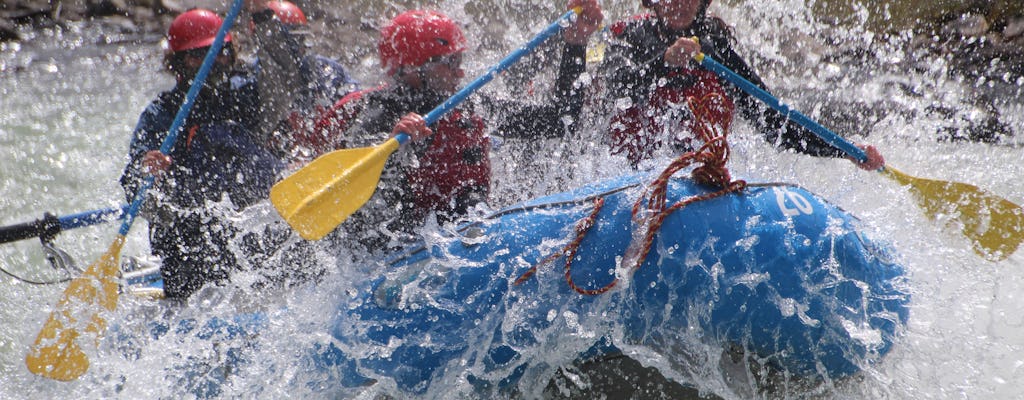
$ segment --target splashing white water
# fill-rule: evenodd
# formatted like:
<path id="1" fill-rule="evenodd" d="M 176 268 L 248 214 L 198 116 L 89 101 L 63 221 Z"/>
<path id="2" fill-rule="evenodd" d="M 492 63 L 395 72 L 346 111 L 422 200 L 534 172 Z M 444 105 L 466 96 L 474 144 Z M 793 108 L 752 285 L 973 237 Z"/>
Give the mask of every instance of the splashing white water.
<path id="1" fill-rule="evenodd" d="M 774 151 L 741 123 L 732 134 L 731 174 L 755 182 L 792 181 L 860 216 L 865 234 L 892 243 L 908 272 L 913 307 L 907 332 L 891 354 L 857 380 L 840 382 L 817 395 L 826 398 L 1013 398 L 1024 384 L 1024 319 L 1017 310 L 1024 308 L 1024 260 L 1019 253 L 998 264 L 977 257 L 962 237 L 924 218 L 905 190 L 876 174 L 856 170 L 848 161 L 818 159 Z M 716 4 L 714 11 L 736 27 L 741 52 L 751 61 L 779 97 L 827 126 L 835 124 L 879 147 L 892 165 L 917 176 L 972 183 L 1021 204 L 1024 200 L 1018 146 L 936 141 L 945 128 L 966 129 L 978 111 L 972 99 L 979 91 L 1016 94 L 1017 101 L 998 102 L 1006 123 L 1020 134 L 1024 125 L 1024 104 L 1019 104 L 1020 83 L 1002 84 L 951 77 L 946 59 L 922 58 L 903 49 L 904 42 L 883 43 L 860 27 L 830 27 L 817 23 L 802 1 L 776 1 L 766 5 L 739 7 Z M 155 42 L 110 44 L 96 43 L 97 28 L 74 26 L 67 32 L 41 33 L 22 44 L 3 44 L 0 55 L 0 223 L 11 224 L 39 218 L 46 210 L 59 215 L 119 205 L 124 200 L 117 179 L 124 165 L 129 134 L 141 109 L 160 91 L 171 86 L 171 78 L 158 72 L 160 61 Z M 0 284 L 0 398 L 149 398 L 190 396 L 203 388 L 181 386 L 181 367 L 203 365 L 212 382 L 226 373 L 218 369 L 226 357 L 244 356 L 254 360 L 222 387 L 224 396 L 277 398 L 314 393 L 293 365 L 312 344 L 330 342 L 331 320 L 338 304 L 355 295 L 358 285 L 374 268 L 350 262 L 348 255 L 319 252 L 319 262 L 333 267 L 320 286 L 296 288 L 273 297 L 246 288 L 247 275 L 236 278 L 239 287 L 211 292 L 198 307 L 175 311 L 125 296 L 110 321 L 118 321 L 117 332 L 147 332 L 151 322 L 232 317 L 256 309 L 270 309 L 266 327 L 254 344 L 226 336 L 220 348 L 192 335 L 171 333 L 140 343 L 107 344 L 89 356 L 93 363 L 88 375 L 70 384 L 56 383 L 32 376 L 24 368 L 23 355 L 63 287 L 29 285 L 5 277 Z M 495 166 L 494 207 L 613 177 L 629 169 L 624 159 L 608 156 L 599 132 L 585 132 L 581 136 L 529 145 L 509 140 L 491 156 Z M 466 75 L 480 72 L 547 22 L 528 15 L 558 15 L 555 4 L 498 5 L 484 14 L 468 1 L 446 1 L 439 5 L 454 17 L 473 22 L 466 29 L 476 40 Z M 728 399 L 751 396 L 730 382 L 720 351 L 693 345 L 694 365 L 681 365 L 648 349 L 626 348 L 627 353 L 677 379 L 701 378 L 696 386 Z M 0 266 L 21 276 L 42 280 L 65 276 L 49 268 L 36 241 L 25 241 L 0 247 Z M 115 236 L 111 224 L 65 232 L 57 242 L 83 265 L 95 260 Z M 600 318 L 555 311 L 551 320 L 572 329 L 585 339 Z M 367 87 L 379 78 L 365 48 L 345 55 Z M 435 395 L 471 393 L 472 388 L 452 375 L 427 393 Z M 124 254 L 144 254 L 147 250 L 144 221 L 137 222 Z M 554 361 L 572 359 L 574 353 L 552 346 L 528 357 Z M 490 94 L 519 93 L 514 76 L 486 88 Z M 633 9 L 633 2 L 606 3 L 609 21 Z M 392 388 L 384 381 L 375 390 L 337 393 L 345 397 L 364 398 Z M 845 50 L 875 47 L 875 57 L 849 57 Z M 273 223 L 273 213 L 252 217 L 254 227 Z M 369 25 L 379 24 L 383 17 L 366 16 Z M 952 109 L 951 114 L 935 113 L 936 106 Z M 404 8 L 401 4 L 387 3 L 388 11 Z M 485 343 L 486 337 L 471 337 L 472 343 Z M 484 36 L 498 29 L 502 36 Z M 534 91 L 543 93 L 544 81 Z"/>

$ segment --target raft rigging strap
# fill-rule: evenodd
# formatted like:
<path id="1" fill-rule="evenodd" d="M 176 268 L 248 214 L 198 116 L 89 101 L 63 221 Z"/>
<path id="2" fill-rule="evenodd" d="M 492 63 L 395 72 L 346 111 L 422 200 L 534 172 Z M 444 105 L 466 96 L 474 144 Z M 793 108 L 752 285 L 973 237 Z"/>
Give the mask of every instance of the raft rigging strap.
<path id="1" fill-rule="evenodd" d="M 622 265 L 630 265 L 631 272 L 640 268 L 653 246 L 654 236 L 668 215 L 693 203 L 712 199 L 743 190 L 748 184 L 743 180 L 733 181 L 726 166 L 730 151 L 727 141 L 727 133 L 722 126 L 712 122 L 707 106 L 721 100 L 721 94 L 713 93 L 698 99 L 691 97 L 686 99 L 695 119 L 694 135 L 705 143 L 698 150 L 682 154 L 676 159 L 644 190 L 632 208 L 632 219 L 637 228 L 633 233 L 633 240 L 628 247 Z M 573 238 L 566 246 L 541 260 L 515 280 L 514 285 L 519 285 L 533 276 L 540 267 L 551 263 L 560 257 L 565 257 L 564 276 L 569 286 L 578 293 L 585 295 L 597 295 L 605 293 L 617 285 L 619 278 L 598 289 L 587 289 L 579 287 L 572 280 L 571 265 L 581 242 L 594 223 L 604 203 L 604 197 L 595 197 L 593 211 L 576 224 Z M 716 191 L 683 199 L 667 207 L 667 188 L 670 178 L 679 171 L 696 163 L 702 164 L 691 171 L 691 176 L 697 183 L 722 188 Z"/>
<path id="2" fill-rule="evenodd" d="M 65 277 L 47 281 L 35 280 L 23 277 L 4 268 L 0 267 L 0 272 L 17 281 L 28 284 L 41 286 L 66 283 L 72 280 L 74 275 L 80 274 L 83 271 L 69 254 L 56 246 L 53 242 L 54 235 L 42 235 L 40 238 L 44 252 L 45 257 L 54 269 L 58 271 L 63 271 Z"/>

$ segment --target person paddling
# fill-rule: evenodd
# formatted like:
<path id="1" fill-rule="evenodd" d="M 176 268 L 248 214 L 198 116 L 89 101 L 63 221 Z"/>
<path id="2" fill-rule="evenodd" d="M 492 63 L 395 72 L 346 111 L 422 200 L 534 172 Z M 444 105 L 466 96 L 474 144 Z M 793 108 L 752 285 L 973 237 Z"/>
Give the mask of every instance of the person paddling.
<path id="1" fill-rule="evenodd" d="M 258 126 L 259 103 L 253 78 L 235 70 L 236 58 L 229 34 L 185 124 L 180 138 L 171 152 L 165 155 L 158 150 L 222 22 L 222 18 L 210 10 L 194 9 L 185 12 L 174 19 L 168 30 L 164 65 L 177 78 L 174 88 L 159 95 L 142 113 L 132 135 L 128 162 L 120 181 L 130 202 L 147 174 L 158 174 L 158 179 L 142 215 L 149 221 L 151 251 L 162 259 L 161 273 L 165 295 L 170 298 L 186 298 L 206 283 L 225 281 L 237 262 L 228 245 L 236 230 L 207 204 L 228 198 L 239 209 L 267 197 L 276 173 L 283 168 L 277 157 L 252 139 L 250 132 Z"/>
<path id="2" fill-rule="evenodd" d="M 312 149 L 323 145 L 311 136 L 313 126 L 318 116 L 347 94 L 359 89 L 359 84 L 337 60 L 320 54 L 309 52 L 309 38 L 312 33 L 305 13 L 294 3 L 282 0 L 266 0 L 252 7 L 260 10 L 253 14 L 252 30 L 258 47 L 257 57 L 252 63 L 252 68 L 258 78 L 263 103 L 262 124 L 264 128 L 256 140 L 265 143 L 287 163 L 310 161 Z M 281 114 L 286 116 L 277 122 L 270 119 Z"/>
<path id="3" fill-rule="evenodd" d="M 572 85 L 584 70 L 585 43 L 604 17 L 596 0 L 571 0 L 568 8 L 582 7 L 578 20 L 563 32 L 564 45 L 554 94 L 547 105 L 530 105 L 486 99 L 479 102 L 505 111 L 501 119 L 486 119 L 471 105 L 458 107 L 443 117 L 431 129 L 422 117 L 457 91 L 465 74 L 462 65 L 467 42 L 458 24 L 440 12 L 425 10 L 408 11 L 395 17 L 382 30 L 378 47 L 381 63 L 387 75 L 387 82 L 379 88 L 353 93 L 340 100 L 317 124 L 318 133 L 329 146 L 321 151 L 371 146 L 404 131 L 412 140 L 388 159 L 376 192 L 366 204 L 342 225 L 347 234 L 369 249 L 382 249 L 409 240 L 413 231 L 434 214 L 442 224 L 466 214 L 469 209 L 487 199 L 491 183 L 489 155 L 490 143 L 484 129 L 490 124 L 503 136 L 524 137 L 558 137 L 573 129 L 566 121 L 576 120 L 582 106 L 582 95 Z"/>
<path id="4" fill-rule="evenodd" d="M 733 48 L 734 36 L 724 21 L 707 13 L 712 0 L 642 0 L 642 6 L 653 11 L 611 24 L 609 43 L 597 75 L 604 85 L 603 109 L 611 115 L 608 137 L 613 154 L 624 154 L 634 167 L 651 158 L 657 149 L 670 145 L 674 151 L 688 151 L 701 145 L 692 143 L 693 123 L 698 120 L 692 113 L 688 101 L 698 101 L 701 105 L 699 120 L 712 123 L 723 129 L 728 129 L 736 111 L 762 134 L 768 142 L 779 147 L 818 157 L 841 157 L 842 153 L 782 114 L 765 106 L 752 96 L 697 65 L 693 57 L 702 51 L 763 89 L 767 87 L 750 66 Z M 884 158 L 873 145 L 857 145 L 867 153 L 868 161 L 855 163 L 862 169 L 876 170 L 884 166 Z"/>

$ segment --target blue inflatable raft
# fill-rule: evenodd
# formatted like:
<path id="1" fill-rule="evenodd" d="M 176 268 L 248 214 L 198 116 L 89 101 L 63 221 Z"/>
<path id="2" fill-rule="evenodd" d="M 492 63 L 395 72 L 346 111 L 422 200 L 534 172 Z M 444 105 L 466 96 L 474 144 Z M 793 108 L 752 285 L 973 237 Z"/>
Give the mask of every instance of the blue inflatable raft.
<path id="1" fill-rule="evenodd" d="M 690 204 L 667 215 L 650 242 L 649 253 L 635 269 L 626 254 L 644 243 L 632 207 L 649 188 L 651 176 L 636 175 L 534 200 L 499 211 L 486 219 L 462 227 L 453 235 L 426 238 L 426 244 L 390 258 L 382 275 L 336 309 L 331 341 L 315 349 L 306 366 L 314 386 L 327 388 L 365 385 L 383 380 L 403 391 L 425 394 L 436 380 L 463 379 L 483 391 L 518 384 L 524 377 L 552 373 L 564 360 L 546 358 L 571 348 L 580 357 L 609 349 L 628 348 L 634 355 L 649 349 L 675 366 L 691 362 L 694 345 L 742 351 L 752 359 L 795 376 L 817 379 L 837 379 L 856 373 L 889 353 L 908 318 L 909 298 L 902 269 L 886 250 L 859 234 L 856 218 L 798 186 L 782 184 L 749 185 L 741 191 Z M 664 192 L 668 204 L 718 190 L 673 177 Z M 589 221 L 590 229 L 576 228 Z"/>

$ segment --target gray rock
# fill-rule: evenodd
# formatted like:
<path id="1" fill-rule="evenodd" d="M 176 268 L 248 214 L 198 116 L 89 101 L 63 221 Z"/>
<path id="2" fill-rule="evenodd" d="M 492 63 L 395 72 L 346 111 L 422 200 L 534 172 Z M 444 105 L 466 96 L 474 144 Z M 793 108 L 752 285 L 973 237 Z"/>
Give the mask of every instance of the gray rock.
<path id="1" fill-rule="evenodd" d="M 91 17 L 106 17 L 108 16 L 127 15 L 129 7 L 125 1 L 126 0 L 91 0 L 87 3 L 86 12 L 86 16 Z"/>
<path id="2" fill-rule="evenodd" d="M 1023 36 L 1024 36 L 1024 15 L 1023 17 L 1012 19 L 1014 20 L 1009 21 L 1003 31 L 1003 35 L 1005 39 L 1010 40 Z"/>
<path id="3" fill-rule="evenodd" d="M 15 25 L 11 22 L 7 20 L 0 20 L 0 42 L 15 41 L 22 40 L 17 30 Z"/>
<path id="4" fill-rule="evenodd" d="M 985 16 L 970 14 L 965 14 L 958 19 L 945 24 L 942 29 L 942 33 L 950 35 L 958 35 L 966 37 L 975 37 L 984 35 L 989 31 L 990 26 Z"/>

